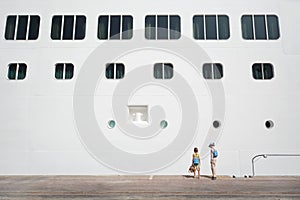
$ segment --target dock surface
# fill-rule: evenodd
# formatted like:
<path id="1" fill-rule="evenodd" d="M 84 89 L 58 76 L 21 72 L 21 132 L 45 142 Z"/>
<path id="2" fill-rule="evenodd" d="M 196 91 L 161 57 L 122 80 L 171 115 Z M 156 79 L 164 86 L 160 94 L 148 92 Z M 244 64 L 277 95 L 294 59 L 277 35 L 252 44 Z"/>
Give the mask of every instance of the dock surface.
<path id="1" fill-rule="evenodd" d="M 96 199 L 116 200 L 123 199 L 159 200 L 210 199 L 300 199 L 300 177 L 264 177 L 244 178 L 220 177 L 216 180 L 212 180 L 208 177 L 203 176 L 199 180 L 188 176 L 0 176 L 0 199 L 19 200 L 38 200 L 42 199 L 61 200 L 69 200 L 73 199 L 77 200 Z"/>

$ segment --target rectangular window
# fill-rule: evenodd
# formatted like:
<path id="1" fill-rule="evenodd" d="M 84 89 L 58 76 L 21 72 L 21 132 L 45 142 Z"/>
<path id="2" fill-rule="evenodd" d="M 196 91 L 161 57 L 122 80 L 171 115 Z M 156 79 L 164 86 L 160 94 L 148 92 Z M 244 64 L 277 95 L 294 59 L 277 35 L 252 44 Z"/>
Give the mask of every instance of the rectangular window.
<path id="1" fill-rule="evenodd" d="M 242 19 L 242 35 L 244 39 L 254 39 L 253 31 L 253 27 L 252 16 L 250 15 L 243 15 L 241 21 Z"/>
<path id="2" fill-rule="evenodd" d="M 199 39 L 203 40 L 205 39 L 204 34 L 204 20 L 203 15 L 198 15 L 193 17 L 193 33 L 194 39 L 201 40 Z"/>
<path id="3" fill-rule="evenodd" d="M 147 39 L 154 40 L 158 39 L 159 40 L 168 40 L 179 39 L 181 36 L 181 27 L 180 16 L 176 15 L 147 15 L 145 18 L 145 38 Z"/>
<path id="4" fill-rule="evenodd" d="M 163 71 L 164 75 L 164 79 L 171 79 L 173 76 L 173 65 L 170 63 L 164 63 L 164 73 Z"/>
<path id="5" fill-rule="evenodd" d="M 114 68 L 114 63 L 110 63 L 106 65 L 106 78 L 109 79 L 114 79 L 114 70 L 115 66 Z"/>
<path id="6" fill-rule="evenodd" d="M 273 67 L 272 65 L 268 63 L 264 63 L 263 65 L 263 69 L 264 79 L 272 79 L 274 75 L 273 71 Z"/>
<path id="7" fill-rule="evenodd" d="M 125 69 L 125 68 L 124 64 L 120 63 L 116 63 L 116 79 L 122 79 L 124 77 Z"/>
<path id="8" fill-rule="evenodd" d="M 255 35 L 257 40 L 263 39 L 263 40 L 267 39 L 266 33 L 265 16 L 263 15 L 254 15 L 254 19 L 255 31 Z"/>
<path id="9" fill-rule="evenodd" d="M 278 17 L 275 15 L 267 15 L 267 22 L 268 32 L 268 36 L 270 40 L 274 40 L 278 39 L 280 35 L 279 32 L 279 28 Z"/>
<path id="10" fill-rule="evenodd" d="M 163 79 L 163 63 L 156 63 L 154 66 L 154 75 L 155 79 Z"/>
<path id="11" fill-rule="evenodd" d="M 160 15 L 162 16 L 158 16 L 157 23 L 158 23 L 157 32 L 157 39 L 168 39 L 168 31 L 169 33 L 168 24 L 168 16 L 166 15 Z"/>
<path id="12" fill-rule="evenodd" d="M 221 79 L 223 76 L 223 68 L 221 64 L 219 63 L 214 63 L 213 66 L 214 75 L 214 79 Z"/>
<path id="13" fill-rule="evenodd" d="M 217 33 L 216 20 L 216 16 L 214 15 L 207 15 L 205 16 L 206 32 L 206 39 L 208 40 L 213 39 L 211 40 L 216 40 L 217 38 Z"/>
<path id="14" fill-rule="evenodd" d="M 52 20 L 51 35 L 51 39 L 56 40 L 82 40 L 85 38 L 86 24 L 86 17 L 81 15 L 75 15 L 77 16 L 72 15 L 68 15 L 64 16 L 61 15 L 57 16 L 53 16 Z"/>
<path id="15" fill-rule="evenodd" d="M 213 74 L 212 71 L 212 65 L 209 63 L 207 63 L 203 65 L 203 77 L 206 79 L 212 79 L 213 76 L 211 75 Z"/>
<path id="16" fill-rule="evenodd" d="M 274 78 L 273 65 L 269 63 L 256 63 L 252 65 L 252 74 L 254 79 L 261 80 L 268 80 Z"/>
<path id="17" fill-rule="evenodd" d="M 181 36 L 181 30 L 180 17 L 175 15 L 176 16 L 172 15 L 170 17 L 170 39 L 179 39 Z"/>
<path id="18" fill-rule="evenodd" d="M 8 70 L 8 79 L 11 80 L 21 80 L 25 79 L 26 75 L 27 67 L 27 65 L 23 63 L 11 63 L 10 65 L 9 63 Z"/>
<path id="19" fill-rule="evenodd" d="M 150 39 L 156 39 L 156 16 L 154 15 L 148 15 L 150 16 L 146 16 L 145 21 L 145 38 Z"/>
<path id="20" fill-rule="evenodd" d="M 254 78 L 257 79 L 263 79 L 262 70 L 262 65 L 257 63 L 258 64 L 254 64 L 252 67 L 252 73 Z"/>
<path id="21" fill-rule="evenodd" d="M 120 34 L 121 26 L 120 28 L 121 22 L 121 16 L 110 16 L 110 39 L 115 39 L 119 40 L 120 38 Z"/>
<path id="22" fill-rule="evenodd" d="M 103 40 L 104 38 L 104 40 L 108 39 L 108 21 L 109 17 L 107 16 L 100 16 L 98 19 L 98 39 Z"/>
<path id="23" fill-rule="evenodd" d="M 115 40 L 121 40 L 131 39 L 133 35 L 133 30 L 132 32 L 133 26 L 133 17 L 128 15 L 113 15 L 109 16 L 107 15 L 103 15 L 98 17 L 98 39 L 103 40 L 108 40 L 106 39 Z"/>
<path id="24" fill-rule="evenodd" d="M 242 33 L 243 39 L 250 40 L 275 40 L 279 39 L 280 36 L 279 27 L 278 17 L 275 15 L 243 15 L 241 19 L 242 27 Z"/>
<path id="25" fill-rule="evenodd" d="M 8 79 L 13 80 L 15 80 L 17 76 L 17 65 L 19 64 L 13 63 L 9 65 L 8 70 Z"/>
<path id="26" fill-rule="evenodd" d="M 74 69 L 74 65 L 70 63 L 66 63 L 65 66 L 65 79 L 72 79 L 73 77 Z"/>
<path id="27" fill-rule="evenodd" d="M 229 17 L 225 15 L 218 15 L 218 30 L 219 38 L 220 40 L 227 39 L 230 37 L 229 21 Z"/>
<path id="28" fill-rule="evenodd" d="M 81 40 L 85 38 L 86 28 L 86 17 L 82 16 L 76 16 L 75 34 L 75 40 Z"/>
<path id="29" fill-rule="evenodd" d="M 122 39 L 131 39 L 133 34 L 133 20 L 132 16 L 122 16 Z"/>
<path id="30" fill-rule="evenodd" d="M 51 35 L 51 38 L 54 40 L 60 40 L 61 38 L 61 34 L 62 20 L 62 16 L 54 16 L 52 19 Z"/>
<path id="31" fill-rule="evenodd" d="M 73 38 L 74 21 L 74 16 L 64 16 L 64 20 L 63 33 L 63 40 L 72 40 Z"/>
<path id="32" fill-rule="evenodd" d="M 64 80 L 71 79 L 73 78 L 74 72 L 74 65 L 71 63 L 57 63 L 55 66 L 55 78 L 58 79 Z"/>
<path id="33" fill-rule="evenodd" d="M 14 40 L 15 31 L 16 21 L 17 16 L 8 16 L 7 19 L 6 24 L 5 39 L 8 40 Z"/>
<path id="34" fill-rule="evenodd" d="M 19 66 L 17 79 L 19 80 L 23 80 L 26 76 L 26 72 L 27 68 L 26 64 L 22 63 L 20 63 Z"/>
<path id="35" fill-rule="evenodd" d="M 35 40 L 38 38 L 39 32 L 40 21 L 40 17 L 35 15 L 15 15 L 11 16 L 8 16 L 7 18 L 5 32 L 5 39 L 8 40 Z"/>
<path id="36" fill-rule="evenodd" d="M 221 79 L 223 76 L 223 68 L 222 64 L 218 63 L 205 63 L 203 66 L 203 77 L 206 79 Z"/>
<path id="37" fill-rule="evenodd" d="M 107 79 L 120 79 L 124 78 L 125 72 L 125 68 L 124 64 L 120 63 L 109 63 L 107 64 L 106 65 L 106 71 L 105 75 Z"/>
<path id="38" fill-rule="evenodd" d="M 229 22 L 229 17 L 226 15 L 195 15 L 193 18 L 193 35 L 194 39 L 199 40 L 224 40 L 229 39 L 230 35 Z"/>
<path id="39" fill-rule="evenodd" d="M 56 63 L 55 72 L 55 78 L 58 79 L 63 79 L 64 75 L 64 64 L 62 63 L 58 63 L 57 65 Z"/>
<path id="40" fill-rule="evenodd" d="M 30 40 L 34 40 L 38 38 L 39 31 L 40 21 L 40 17 L 38 16 L 30 16 L 29 32 L 29 34 L 28 39 Z"/>
<path id="41" fill-rule="evenodd" d="M 154 66 L 153 74 L 155 79 L 172 79 L 173 77 L 173 65 L 170 63 L 155 63 Z"/>
<path id="42" fill-rule="evenodd" d="M 19 16 L 19 18 L 17 30 L 17 38 L 15 39 L 20 40 L 26 40 L 27 31 L 28 21 L 28 16 Z"/>

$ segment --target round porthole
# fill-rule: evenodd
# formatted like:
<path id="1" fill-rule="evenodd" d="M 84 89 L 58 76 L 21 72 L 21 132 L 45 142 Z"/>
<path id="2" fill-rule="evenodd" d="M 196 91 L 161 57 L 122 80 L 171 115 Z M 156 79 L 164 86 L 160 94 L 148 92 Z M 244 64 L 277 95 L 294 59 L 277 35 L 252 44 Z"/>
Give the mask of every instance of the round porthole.
<path id="1" fill-rule="evenodd" d="M 109 120 L 111 121 L 108 121 L 108 127 L 110 128 L 114 128 L 116 124 L 117 123 L 113 120 Z"/>
<path id="2" fill-rule="evenodd" d="M 168 126 L 168 122 L 166 120 L 162 120 L 160 123 L 160 127 L 163 129 L 164 129 Z"/>
<path id="3" fill-rule="evenodd" d="M 274 122 L 271 120 L 267 120 L 265 123 L 265 127 L 268 129 L 270 129 L 274 127 Z"/>
<path id="4" fill-rule="evenodd" d="M 219 128 L 221 126 L 221 122 L 217 120 L 213 121 L 213 127 L 215 128 Z"/>

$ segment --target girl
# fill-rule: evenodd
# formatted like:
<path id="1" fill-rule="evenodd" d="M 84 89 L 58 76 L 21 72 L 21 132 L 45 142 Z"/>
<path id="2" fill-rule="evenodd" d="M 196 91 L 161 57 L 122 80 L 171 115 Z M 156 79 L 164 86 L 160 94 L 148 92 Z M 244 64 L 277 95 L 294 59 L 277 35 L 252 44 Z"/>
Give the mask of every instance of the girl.
<path id="1" fill-rule="evenodd" d="M 192 158 L 192 165 L 193 165 L 195 169 L 194 174 L 194 178 L 196 178 L 196 171 L 198 171 L 198 180 L 200 177 L 200 156 L 198 152 L 198 148 L 196 147 L 195 146 L 194 151 Z"/>

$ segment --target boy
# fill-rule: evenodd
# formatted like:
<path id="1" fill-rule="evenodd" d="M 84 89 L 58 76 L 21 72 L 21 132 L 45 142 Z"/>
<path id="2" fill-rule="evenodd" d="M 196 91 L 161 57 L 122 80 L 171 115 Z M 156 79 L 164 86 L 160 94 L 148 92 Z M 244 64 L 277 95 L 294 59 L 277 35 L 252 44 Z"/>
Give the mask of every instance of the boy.
<path id="1" fill-rule="evenodd" d="M 211 158 L 210 160 L 212 173 L 212 180 L 216 180 L 216 165 L 217 155 L 218 157 L 217 152 L 216 148 L 215 150 L 215 145 L 216 144 L 212 143 L 208 146 L 211 148 L 210 154 Z"/>

